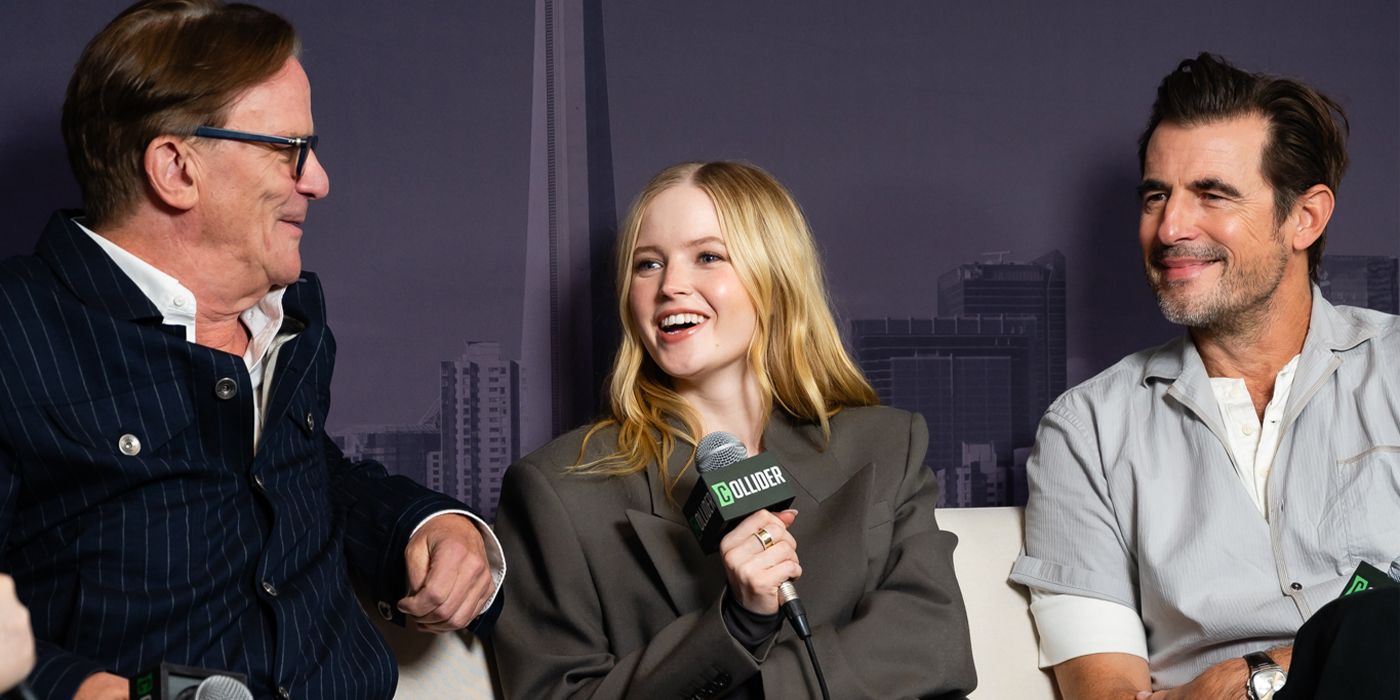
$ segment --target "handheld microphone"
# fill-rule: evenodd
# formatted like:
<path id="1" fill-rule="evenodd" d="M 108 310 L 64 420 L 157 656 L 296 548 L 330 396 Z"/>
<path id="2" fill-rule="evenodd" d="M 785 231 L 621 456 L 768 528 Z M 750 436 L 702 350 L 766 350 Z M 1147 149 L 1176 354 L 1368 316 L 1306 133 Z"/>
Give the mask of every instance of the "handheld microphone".
<path id="1" fill-rule="evenodd" d="M 1344 597 L 1361 591 L 1379 588 L 1400 588 L 1400 582 L 1392 578 L 1387 574 L 1369 563 L 1362 561 L 1348 582 L 1340 597 Z"/>
<path id="2" fill-rule="evenodd" d="M 794 499 L 794 494 L 781 467 L 773 456 L 766 452 L 749 458 L 746 449 L 737 437 L 725 432 L 716 432 L 703 437 L 696 451 L 697 482 L 685 504 L 683 512 L 703 551 L 709 554 L 717 551 L 720 539 L 742 520 L 760 509 L 779 511 L 788 507 Z"/>
<path id="3" fill-rule="evenodd" d="M 720 539 L 742 520 L 760 509 L 779 511 L 787 508 L 794 499 L 794 494 L 781 467 L 773 456 L 765 452 L 750 458 L 743 444 L 736 436 L 719 430 L 704 436 L 696 449 L 697 482 L 682 512 L 704 551 L 709 554 L 717 550 Z M 805 644 L 823 699 L 829 699 L 830 693 L 811 637 L 812 631 L 794 584 L 789 580 L 780 584 L 781 611 Z"/>
<path id="4" fill-rule="evenodd" d="M 788 507 L 795 498 L 784 472 L 774 456 L 766 452 L 750 457 L 741 441 L 728 432 L 713 432 L 703 437 L 696 451 L 697 482 L 684 508 L 686 518 L 705 553 L 712 553 L 717 550 L 720 539 L 742 520 L 760 509 L 779 511 Z M 785 581 L 779 588 L 782 611 L 802 639 L 810 637 L 811 631 L 799 596 L 791 581 Z"/>
<path id="5" fill-rule="evenodd" d="M 162 662 L 159 667 L 132 677 L 129 686 L 130 700 L 254 700 L 246 684 L 246 676 L 235 673 L 184 666 Z"/>

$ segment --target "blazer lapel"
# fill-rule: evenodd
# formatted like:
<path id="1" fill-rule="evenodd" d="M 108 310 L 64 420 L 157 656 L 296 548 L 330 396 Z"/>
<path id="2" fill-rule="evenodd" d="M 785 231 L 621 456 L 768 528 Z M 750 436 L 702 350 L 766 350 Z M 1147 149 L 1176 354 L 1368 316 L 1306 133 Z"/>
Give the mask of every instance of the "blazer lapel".
<path id="1" fill-rule="evenodd" d="M 283 416 L 325 341 L 326 330 L 324 324 L 313 320 L 322 318 L 319 305 L 305 297 L 313 293 L 319 294 L 319 289 L 303 280 L 299 280 L 289 288 L 283 299 L 285 317 L 279 333 L 296 333 L 294 337 L 287 340 L 277 353 L 276 367 L 272 374 L 264 426 L 265 434 L 271 430 Z"/>
<path id="2" fill-rule="evenodd" d="M 840 451 L 829 445 L 817 424 L 798 422 L 782 411 L 774 411 L 764 436 L 764 448 L 777 455 L 797 494 L 793 507 L 801 511 L 791 530 L 797 541 L 804 572 L 803 580 L 799 583 L 810 618 L 835 620 L 850 619 L 862 596 L 863 587 L 868 576 L 865 534 L 872 518 L 879 519 L 881 512 L 888 512 L 888 504 L 873 509 L 871 488 L 874 476 L 874 465 L 868 460 L 850 459 L 850 449 Z M 840 436 L 833 434 L 833 441 L 866 439 L 855 426 L 847 425 L 847 432 Z M 783 638 L 792 637 L 791 630 L 784 627 Z M 846 461 L 837 458 L 837 452 L 848 455 Z"/>
<path id="3" fill-rule="evenodd" d="M 763 437 L 764 450 L 777 454 L 784 470 L 795 484 L 799 502 L 804 495 L 818 505 L 841 488 L 853 474 L 847 473 L 827 449 L 826 440 L 817 424 L 800 423 L 781 410 L 775 410 L 771 415 Z"/>
<path id="4" fill-rule="evenodd" d="M 701 608 L 717 597 L 727 584 L 718 555 L 707 555 L 703 553 L 688 527 L 667 519 L 630 508 L 626 514 L 650 562 L 660 579 L 667 598 L 677 616 Z"/>
<path id="5" fill-rule="evenodd" d="M 704 554 L 686 522 L 681 509 L 696 481 L 694 466 L 685 467 L 691 453 L 689 446 L 680 445 L 668 461 L 668 471 L 672 479 L 681 472 L 681 478 L 674 490 L 674 502 L 667 497 L 667 489 L 654 468 L 644 471 L 651 497 L 651 513 L 629 508 L 626 515 L 661 582 L 667 597 L 677 615 L 702 608 L 716 598 L 727 583 L 717 554 Z"/>
<path id="6" fill-rule="evenodd" d="M 83 212 L 76 210 L 62 210 L 55 213 L 48 223 L 36 247 L 36 254 L 49 265 L 58 279 L 89 307 L 102 310 L 114 317 L 128 321 L 159 320 L 162 315 L 135 283 L 118 267 L 101 247 L 87 236 L 72 220 L 76 217 L 83 217 Z"/>

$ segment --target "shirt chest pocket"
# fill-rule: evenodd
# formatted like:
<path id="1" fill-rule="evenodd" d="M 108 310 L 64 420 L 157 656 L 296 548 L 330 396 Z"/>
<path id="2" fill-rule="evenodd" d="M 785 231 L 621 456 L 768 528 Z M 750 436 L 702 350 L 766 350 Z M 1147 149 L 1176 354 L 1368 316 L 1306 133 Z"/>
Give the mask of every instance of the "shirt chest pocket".
<path id="1" fill-rule="evenodd" d="M 323 416 L 311 401 L 315 394 L 305 392 L 306 396 L 296 396 L 281 416 L 269 417 L 258 448 L 258 460 L 268 472 L 265 478 L 275 478 L 282 482 L 309 483 L 318 488 L 323 487 L 326 481 L 322 424 Z"/>
<path id="2" fill-rule="evenodd" d="M 1365 560 L 1384 570 L 1390 564 L 1400 560 L 1400 445 L 1379 445 L 1348 458 L 1338 460 L 1333 475 L 1347 549 L 1353 558 Z"/>
<path id="3" fill-rule="evenodd" d="M 308 401 L 299 401 L 290 406 L 282 420 L 286 422 L 280 427 L 288 432 L 284 438 L 290 448 L 298 457 L 319 452 L 322 417 L 317 409 Z"/>
<path id="4" fill-rule="evenodd" d="M 181 436 L 193 422 L 192 404 L 180 381 L 171 380 L 134 388 L 102 398 L 45 406 L 44 413 L 48 419 L 47 439 L 37 438 L 34 446 L 41 457 L 72 460 L 76 451 L 98 468 L 111 467 L 124 469 L 137 460 L 148 463 L 145 472 L 182 469 L 191 455 Z"/>

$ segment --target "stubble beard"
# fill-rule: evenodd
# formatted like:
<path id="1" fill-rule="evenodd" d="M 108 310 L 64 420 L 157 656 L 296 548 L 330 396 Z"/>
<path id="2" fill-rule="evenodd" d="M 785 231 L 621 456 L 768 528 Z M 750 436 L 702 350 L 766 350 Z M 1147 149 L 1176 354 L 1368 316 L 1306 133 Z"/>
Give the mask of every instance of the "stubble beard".
<path id="1" fill-rule="evenodd" d="M 1162 269 L 1148 262 L 1148 279 L 1164 316 L 1168 321 L 1195 330 L 1232 336 L 1251 335 L 1261 332 L 1269 317 L 1277 290 L 1281 284 L 1289 257 L 1280 229 L 1276 229 L 1271 239 L 1277 244 L 1269 254 L 1252 264 L 1242 264 L 1220 247 L 1207 245 L 1178 246 L 1177 255 L 1218 259 L 1224 268 L 1213 286 L 1193 295 L 1186 292 L 1189 285 L 1196 284 L 1198 280 L 1165 281 Z M 1164 251 L 1153 251 L 1153 259 L 1160 259 Z"/>

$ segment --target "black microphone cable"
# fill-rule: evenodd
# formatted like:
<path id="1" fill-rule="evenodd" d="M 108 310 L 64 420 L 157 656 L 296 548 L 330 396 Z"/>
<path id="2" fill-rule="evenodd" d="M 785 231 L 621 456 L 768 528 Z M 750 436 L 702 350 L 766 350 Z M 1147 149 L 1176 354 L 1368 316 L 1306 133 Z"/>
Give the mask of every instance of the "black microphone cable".
<path id="1" fill-rule="evenodd" d="M 818 681 L 823 700 L 830 700 L 829 690 L 811 638 L 811 629 L 806 617 L 805 610 L 794 586 L 791 581 L 786 581 L 779 586 L 780 596 L 782 600 L 781 609 L 796 633 L 803 640 Z"/>

